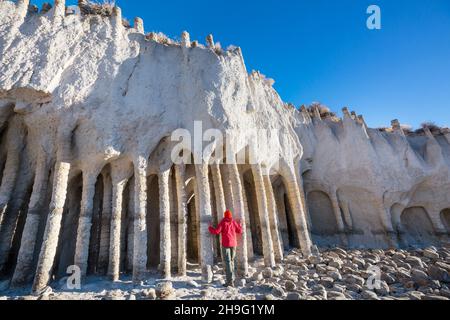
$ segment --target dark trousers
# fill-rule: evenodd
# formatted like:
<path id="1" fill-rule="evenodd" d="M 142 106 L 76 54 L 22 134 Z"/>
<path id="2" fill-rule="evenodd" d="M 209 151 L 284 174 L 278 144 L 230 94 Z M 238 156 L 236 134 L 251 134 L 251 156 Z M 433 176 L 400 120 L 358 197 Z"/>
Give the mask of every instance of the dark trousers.
<path id="1" fill-rule="evenodd" d="M 227 284 L 231 284 L 234 282 L 235 278 L 235 266 L 236 248 L 232 247 L 230 248 L 226 248 L 224 247 L 222 248 L 224 261 L 225 262 L 225 266 L 226 280 Z"/>

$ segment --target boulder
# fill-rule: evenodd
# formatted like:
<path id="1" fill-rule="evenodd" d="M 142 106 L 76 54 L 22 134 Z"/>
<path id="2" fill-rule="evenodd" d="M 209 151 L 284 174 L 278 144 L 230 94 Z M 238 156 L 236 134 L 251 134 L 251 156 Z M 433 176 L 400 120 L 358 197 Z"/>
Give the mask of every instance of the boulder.
<path id="1" fill-rule="evenodd" d="M 292 300 L 296 301 L 304 299 L 303 298 L 300 294 L 296 292 L 292 292 L 287 295 L 286 300 Z"/>
<path id="2" fill-rule="evenodd" d="M 431 279 L 430 278 L 426 273 L 421 270 L 417 269 L 412 269 L 411 272 L 411 277 L 412 281 L 413 281 L 420 286 L 427 286 Z"/>
<path id="3" fill-rule="evenodd" d="M 323 261 L 321 257 L 314 255 L 308 257 L 308 262 L 311 264 L 316 265 L 322 263 L 322 261 Z"/>
<path id="4" fill-rule="evenodd" d="M 322 277 L 320 281 L 320 284 L 324 286 L 326 288 L 332 288 L 334 284 L 334 279 L 330 277 Z"/>
<path id="5" fill-rule="evenodd" d="M 350 284 L 356 284 L 361 286 L 364 285 L 365 281 L 362 277 L 351 274 L 349 274 L 344 277 L 344 279 L 345 283 Z"/>
<path id="6" fill-rule="evenodd" d="M 343 279 L 342 278 L 341 274 L 337 271 L 330 271 L 326 274 L 335 281 L 339 281 Z"/>
<path id="7" fill-rule="evenodd" d="M 295 291 L 297 288 L 296 284 L 292 281 L 288 280 L 285 283 L 285 288 L 286 290 L 292 292 L 290 291 Z"/>
<path id="8" fill-rule="evenodd" d="M 153 289 L 146 289 L 141 292 L 143 298 L 151 300 L 156 300 L 157 297 L 155 289 L 151 288 Z"/>
<path id="9" fill-rule="evenodd" d="M 252 280 L 256 281 L 260 281 L 264 279 L 264 277 L 262 273 L 261 272 L 257 272 L 253 274 L 252 279 Z"/>
<path id="10" fill-rule="evenodd" d="M 271 268 L 267 267 L 268 268 L 265 268 L 262 272 L 263 277 L 267 279 L 271 278 L 275 275 L 273 275 L 273 270 Z"/>
<path id="11" fill-rule="evenodd" d="M 381 280 L 386 282 L 386 283 L 390 285 L 396 283 L 396 278 L 394 276 L 384 272 L 381 275 Z"/>
<path id="12" fill-rule="evenodd" d="M 389 285 L 384 281 L 381 281 L 377 284 L 379 285 L 375 287 L 374 290 L 378 295 L 384 296 L 389 295 L 390 291 Z"/>
<path id="13" fill-rule="evenodd" d="M 283 298 L 285 296 L 285 292 L 282 288 L 278 287 L 274 287 L 272 290 L 271 294 L 275 297 L 279 298 Z"/>
<path id="14" fill-rule="evenodd" d="M 276 299 L 275 298 L 275 297 L 271 294 L 266 294 L 268 295 L 264 295 L 263 300 L 271 301 Z"/>
<path id="15" fill-rule="evenodd" d="M 156 295 L 158 299 L 165 300 L 173 300 L 175 297 L 175 291 L 172 285 L 172 282 L 168 281 L 158 283 L 155 288 Z"/>
<path id="16" fill-rule="evenodd" d="M 422 269 L 424 266 L 422 260 L 420 258 L 413 256 L 408 256 L 405 261 L 411 266 L 414 268 L 417 268 Z"/>
<path id="17" fill-rule="evenodd" d="M 423 256 L 429 258 L 433 260 L 435 260 L 439 259 L 439 254 L 436 252 L 437 251 L 431 248 L 429 248 L 422 251 L 423 255 Z"/>
<path id="18" fill-rule="evenodd" d="M 361 294 L 364 299 L 369 300 L 379 300 L 378 296 L 375 292 L 368 290 L 363 290 Z"/>

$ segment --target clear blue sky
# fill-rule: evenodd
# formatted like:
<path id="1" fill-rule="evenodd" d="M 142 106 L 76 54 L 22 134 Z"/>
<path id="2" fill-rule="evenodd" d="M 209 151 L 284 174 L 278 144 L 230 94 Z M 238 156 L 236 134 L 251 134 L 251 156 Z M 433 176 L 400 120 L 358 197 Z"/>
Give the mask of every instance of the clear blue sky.
<path id="1" fill-rule="evenodd" d="M 189 31 L 192 39 L 199 39 L 202 43 L 207 33 L 212 33 L 217 41 L 224 47 L 233 44 L 242 47 L 248 71 L 255 69 L 276 80 L 275 86 L 283 100 L 299 105 L 319 101 L 340 113 L 342 107 L 347 106 L 364 115 L 370 126 L 386 126 L 396 117 L 403 123 L 416 127 L 425 121 L 433 121 L 440 125 L 450 126 L 450 0 L 264 0 L 184 1 L 178 0 L 162 1 L 118 0 L 124 16 L 132 20 L 136 15 L 144 18 L 146 31 L 161 31 L 174 38 L 178 38 L 182 30 Z M 382 13 L 382 31 L 371 31 L 366 28 L 366 9 L 371 4 L 380 5 Z M 68 0 L 69 5 L 77 2 Z M 33 1 L 39 5 L 43 1 Z"/>

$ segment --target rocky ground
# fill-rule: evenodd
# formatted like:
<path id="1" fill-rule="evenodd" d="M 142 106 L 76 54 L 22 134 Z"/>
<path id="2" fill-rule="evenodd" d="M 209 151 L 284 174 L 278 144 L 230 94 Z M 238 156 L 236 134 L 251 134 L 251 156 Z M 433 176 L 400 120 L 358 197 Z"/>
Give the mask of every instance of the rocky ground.
<path id="1" fill-rule="evenodd" d="M 231 299 L 236 300 L 274 300 L 278 299 L 301 300 L 450 300 L 450 247 L 437 248 L 432 247 L 424 249 L 398 250 L 344 250 L 339 248 L 323 250 L 308 258 L 303 258 L 298 250 L 293 250 L 287 254 L 283 263 L 275 268 L 265 268 L 262 260 L 255 261 L 250 268 L 250 277 L 236 281 L 236 288 L 223 288 L 224 277 L 220 266 L 215 266 L 215 282 L 210 285 L 201 284 L 200 270 L 190 265 L 191 272 L 185 278 L 175 278 L 170 281 L 159 281 L 156 274 L 150 275 L 148 280 L 137 287 L 133 286 L 129 278 L 124 279 L 118 283 L 111 283 L 106 278 L 90 277 L 80 292 L 65 289 L 65 280 L 59 282 L 38 297 L 28 295 L 30 288 L 12 291 L 3 291 L 8 283 L 0 283 L 0 299 L 27 300 L 156 300 L 160 299 L 199 300 Z"/>

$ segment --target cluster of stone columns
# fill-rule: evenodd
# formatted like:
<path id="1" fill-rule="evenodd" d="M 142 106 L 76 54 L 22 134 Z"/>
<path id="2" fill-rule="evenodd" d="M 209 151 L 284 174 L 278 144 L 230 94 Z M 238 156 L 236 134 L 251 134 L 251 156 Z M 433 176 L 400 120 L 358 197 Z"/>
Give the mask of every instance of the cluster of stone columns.
<path id="1" fill-rule="evenodd" d="M 159 169 L 158 176 L 159 199 L 148 199 L 147 186 L 150 166 L 146 157 L 137 157 L 132 163 L 127 160 L 118 160 L 103 168 L 92 168 L 82 171 L 82 191 L 75 242 L 74 263 L 80 270 L 82 279 L 93 270 L 106 273 L 113 281 L 119 280 L 123 261 L 123 234 L 128 237 L 127 243 L 131 245 L 126 252 L 130 261 L 133 282 L 138 283 L 146 278 L 148 261 L 148 247 L 158 245 L 160 249 L 159 269 L 163 278 L 171 278 L 175 269 L 179 276 L 185 276 L 187 271 L 188 210 L 186 187 L 187 165 L 174 165 Z M 70 129 L 58 134 L 60 144 L 53 170 L 45 152 L 41 152 L 36 162 L 33 185 L 22 239 L 12 280 L 12 285 L 21 285 L 30 280 L 29 275 L 36 266 L 32 292 L 38 293 L 45 289 L 53 277 L 63 219 L 64 208 L 68 198 L 73 196 L 68 191 L 73 168 L 68 148 L 71 138 Z M 248 264 L 254 255 L 254 246 L 251 233 L 248 197 L 244 183 L 244 166 L 216 164 L 200 164 L 189 167 L 194 171 L 196 211 L 198 227 L 199 261 L 204 282 L 213 281 L 214 248 L 212 236 L 208 229 L 215 215 L 219 222 L 225 211 L 229 208 L 242 225 L 244 233 L 238 237 L 237 263 L 239 276 L 247 276 Z M 280 230 L 280 214 L 270 175 L 265 175 L 260 165 L 245 166 L 251 170 L 257 203 L 256 217 L 261 228 L 261 239 L 265 264 L 272 267 L 283 258 L 283 242 Z M 306 253 L 309 249 L 309 236 L 306 226 L 303 208 L 297 182 L 294 175 L 285 179 L 291 207 L 296 214 L 296 235 Z M 148 243 L 148 201 L 159 201 L 160 244 Z M 42 221 L 46 189 L 49 184 L 53 188 L 47 221 Z M 89 268 L 92 241 L 96 241 L 96 269 Z M 9 180 L 8 171 L 5 171 L 1 189 L 4 197 L 9 194 Z M 41 247 L 37 249 L 39 224 L 46 222 Z M 131 227 L 123 223 L 123 212 L 132 208 Z M 125 208 L 125 190 L 130 190 L 131 196 L 127 201 L 130 208 Z M 100 178 L 103 186 L 100 193 L 95 189 Z M 33 260 L 36 249 L 40 252 L 37 263 Z M 101 206 L 94 204 L 96 197 L 101 197 Z M 16 157 L 13 147 L 8 157 Z M 96 227 L 95 236 L 93 231 L 94 218 Z M 101 210 L 101 215 L 96 214 L 94 210 Z"/>

